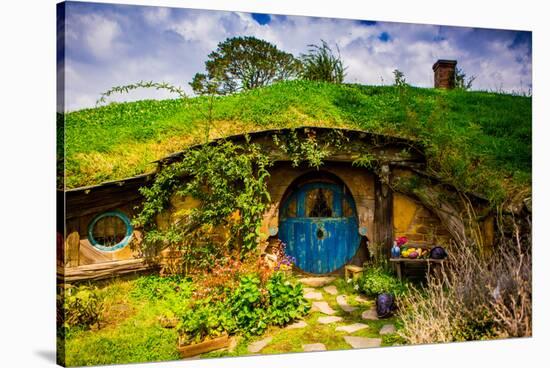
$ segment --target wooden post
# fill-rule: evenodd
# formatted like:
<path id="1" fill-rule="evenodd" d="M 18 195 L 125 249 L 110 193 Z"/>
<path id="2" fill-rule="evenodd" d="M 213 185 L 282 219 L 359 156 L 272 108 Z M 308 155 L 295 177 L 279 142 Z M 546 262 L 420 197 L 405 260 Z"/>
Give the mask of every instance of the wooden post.
<path id="1" fill-rule="evenodd" d="M 67 237 L 65 244 L 65 267 L 75 267 L 79 265 L 79 253 L 80 237 L 78 231 L 72 231 Z"/>
<path id="2" fill-rule="evenodd" d="M 375 225 L 374 238 L 374 242 L 380 246 L 380 255 L 389 259 L 391 251 L 391 247 L 393 243 L 393 192 L 389 186 L 390 174 L 389 166 L 387 164 L 380 167 L 380 176 L 375 177 L 375 198 L 374 221 Z"/>

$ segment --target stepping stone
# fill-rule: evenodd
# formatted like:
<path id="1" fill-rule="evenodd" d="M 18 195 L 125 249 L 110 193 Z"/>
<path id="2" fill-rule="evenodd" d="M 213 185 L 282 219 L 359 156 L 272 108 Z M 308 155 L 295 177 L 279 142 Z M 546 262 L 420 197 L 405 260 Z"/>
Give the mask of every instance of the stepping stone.
<path id="1" fill-rule="evenodd" d="M 337 327 L 336 330 L 337 331 L 343 331 L 349 333 L 353 333 L 355 332 L 369 327 L 368 325 L 361 323 L 356 323 L 350 325 Z"/>
<path id="2" fill-rule="evenodd" d="M 306 352 L 319 351 L 323 351 L 327 350 L 325 345 L 321 343 L 315 343 L 311 344 L 303 344 L 302 347 L 305 353 Z"/>
<path id="3" fill-rule="evenodd" d="M 382 342 L 382 338 L 371 338 L 352 336 L 345 336 L 344 338 L 347 343 L 353 348 L 356 349 L 365 348 L 380 347 Z"/>
<path id="4" fill-rule="evenodd" d="M 315 292 L 317 289 L 309 287 L 305 287 L 304 289 L 303 287 L 303 291 L 304 293 Z"/>
<path id="5" fill-rule="evenodd" d="M 307 326 L 307 323 L 304 321 L 299 321 L 285 327 L 286 330 L 291 329 L 296 329 L 303 328 Z"/>
<path id="6" fill-rule="evenodd" d="M 325 286 L 324 288 L 325 292 L 326 292 L 331 295 L 336 295 L 338 294 L 338 290 L 337 290 L 336 286 L 332 285 L 328 286 Z"/>
<path id="7" fill-rule="evenodd" d="M 392 334 L 396 332 L 396 329 L 394 325 L 392 324 L 386 324 L 380 329 L 379 334 L 381 335 L 385 335 Z"/>
<path id="8" fill-rule="evenodd" d="M 319 317 L 317 321 L 322 324 L 328 324 L 337 322 L 342 321 L 342 317 L 334 316 L 327 316 L 325 317 Z"/>
<path id="9" fill-rule="evenodd" d="M 375 309 L 371 309 L 363 312 L 361 316 L 363 318 L 361 319 L 370 320 L 378 320 L 378 318 L 377 313 Z"/>
<path id="10" fill-rule="evenodd" d="M 313 300 L 323 300 L 323 296 L 321 292 L 309 292 L 304 295 L 304 296 L 306 299 Z"/>
<path id="11" fill-rule="evenodd" d="M 272 337 L 268 337 L 266 338 L 261 340 L 250 344 L 248 347 L 248 351 L 252 353 L 257 353 L 259 352 L 267 345 L 272 341 Z"/>
<path id="12" fill-rule="evenodd" d="M 336 311 L 329 306 L 328 303 L 323 301 L 324 302 L 313 302 L 312 305 L 312 310 L 315 311 L 319 311 L 323 313 L 328 315 L 332 315 L 336 313 Z"/>
<path id="13" fill-rule="evenodd" d="M 371 300 L 366 299 L 364 296 L 360 295 L 358 296 L 356 296 L 355 300 L 360 303 L 367 303 Z"/>
<path id="14" fill-rule="evenodd" d="M 336 277 L 309 277 L 307 278 L 303 278 L 299 279 L 300 282 L 306 286 L 315 288 L 324 286 L 334 281 Z"/>
<path id="15" fill-rule="evenodd" d="M 353 307 L 348 304 L 346 300 L 346 296 L 344 295 L 341 295 L 337 296 L 336 300 L 338 304 L 344 311 L 349 313 L 352 312 L 358 308 L 354 307 Z"/>

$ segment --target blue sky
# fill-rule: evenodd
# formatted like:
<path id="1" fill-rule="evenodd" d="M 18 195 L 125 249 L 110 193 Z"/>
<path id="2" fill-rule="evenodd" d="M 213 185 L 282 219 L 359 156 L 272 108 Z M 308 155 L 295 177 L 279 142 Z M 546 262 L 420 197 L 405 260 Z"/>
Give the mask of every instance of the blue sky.
<path id="1" fill-rule="evenodd" d="M 165 81 L 182 87 L 191 94 L 188 83 L 196 72 L 203 72 L 206 56 L 228 37 L 251 35 L 274 43 L 279 48 L 297 56 L 307 50 L 307 45 L 325 40 L 332 46 L 338 45 L 344 63 L 347 67 L 346 82 L 368 84 L 391 84 L 394 68 L 403 71 L 408 82 L 414 86 L 429 87 L 433 85 L 432 64 L 438 59 L 457 59 L 459 66 L 469 75 L 475 75 L 474 89 L 513 92 L 528 91 L 532 84 L 532 52 L 530 32 L 370 21 L 245 13 L 220 11 L 72 2 L 66 5 L 64 30 L 65 50 L 58 50 L 58 68 L 65 70 L 65 111 L 94 106 L 99 94 L 113 86 L 144 80 Z M 174 96 L 161 92 L 143 90 L 110 99 L 116 101 L 150 98 L 170 98 Z"/>

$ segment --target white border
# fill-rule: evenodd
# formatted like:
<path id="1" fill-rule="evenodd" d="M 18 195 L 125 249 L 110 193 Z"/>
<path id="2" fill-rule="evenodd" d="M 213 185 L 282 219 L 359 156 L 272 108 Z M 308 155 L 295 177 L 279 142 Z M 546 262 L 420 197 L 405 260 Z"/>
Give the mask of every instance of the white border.
<path id="1" fill-rule="evenodd" d="M 3 2 L 0 13 L 1 69 L 2 117 L 0 121 L 1 179 L 1 203 L 0 219 L 2 259 L 0 270 L 0 367 L 53 367 L 53 352 L 55 348 L 55 302 L 54 298 L 55 272 L 55 173 L 55 0 Z M 489 367 L 538 366 L 547 359 L 550 326 L 547 319 L 550 310 L 545 286 L 548 282 L 549 243 L 544 236 L 544 226 L 549 220 L 548 180 L 549 134 L 550 116 L 544 106 L 550 98 L 548 73 L 549 57 L 549 26 L 547 9 L 542 1 L 433 1 L 390 0 L 379 2 L 343 0 L 336 1 L 256 0 L 179 0 L 146 1 L 132 0 L 110 2 L 241 11 L 364 19 L 527 30 L 533 30 L 534 172 L 535 253 L 534 258 L 535 321 L 533 338 L 499 341 L 332 352 L 162 363 L 150 363 L 155 367 L 332 367 L 345 365 L 364 366 L 446 367 L 483 366 Z"/>

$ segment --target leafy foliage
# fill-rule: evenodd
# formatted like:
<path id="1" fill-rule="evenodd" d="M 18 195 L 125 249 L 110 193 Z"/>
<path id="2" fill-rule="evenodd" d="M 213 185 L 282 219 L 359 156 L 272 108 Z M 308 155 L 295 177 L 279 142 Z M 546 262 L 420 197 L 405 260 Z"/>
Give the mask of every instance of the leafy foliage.
<path id="1" fill-rule="evenodd" d="M 59 293 L 57 297 L 58 305 L 58 321 L 62 326 L 62 328 L 66 330 L 74 327 L 89 328 L 95 325 L 99 328 L 103 309 L 103 301 L 97 292 L 97 288 L 84 285 L 76 287 L 70 287 Z"/>
<path id="2" fill-rule="evenodd" d="M 397 69 L 396 68 L 393 72 L 394 78 L 394 86 L 400 87 L 407 86 L 406 80 L 405 76 L 403 72 Z"/>
<path id="3" fill-rule="evenodd" d="M 248 90 L 268 85 L 274 82 L 295 78 L 299 69 L 299 63 L 293 55 L 279 50 L 275 45 L 263 40 L 249 36 L 247 37 L 237 37 L 229 38 L 218 44 L 217 49 L 208 55 L 208 59 L 205 63 L 207 74 L 197 73 L 190 84 L 196 94 L 217 94 L 224 95 L 244 90 Z"/>
<path id="4" fill-rule="evenodd" d="M 403 294 L 407 289 L 405 284 L 399 280 L 393 275 L 380 267 L 369 267 L 364 272 L 362 276 L 358 281 L 359 289 L 367 295 L 375 297 L 376 296 L 383 293 L 391 293 L 397 296 Z"/>
<path id="5" fill-rule="evenodd" d="M 309 305 L 303 295 L 302 285 L 298 283 L 293 283 L 281 272 L 274 273 L 264 284 L 258 274 L 250 274 L 240 277 L 239 284 L 224 301 L 214 301 L 210 298 L 201 299 L 197 302 L 183 315 L 180 329 L 186 342 L 199 342 L 208 337 L 215 337 L 225 332 L 230 333 L 241 333 L 245 335 L 260 335 L 270 324 L 282 326 L 305 315 L 309 310 Z"/>
<path id="6" fill-rule="evenodd" d="M 187 309 L 183 315 L 180 323 L 178 327 L 182 337 L 182 343 L 185 344 L 197 343 L 201 342 L 207 338 L 212 338 L 217 337 L 228 331 L 234 331 L 236 328 L 235 323 L 226 307 L 223 303 L 210 303 L 210 299 L 204 299 L 195 303 L 191 308 Z"/>
<path id="7" fill-rule="evenodd" d="M 184 253 L 184 260 L 192 266 L 201 266 L 190 262 L 203 262 L 210 254 L 212 260 L 219 257 L 224 249 L 242 249 L 245 253 L 255 248 L 259 237 L 262 215 L 270 199 L 266 184 L 270 162 L 259 146 L 252 144 L 239 145 L 227 141 L 219 144 L 207 145 L 188 151 L 181 161 L 166 166 L 157 176 L 153 185 L 140 189 L 145 198 L 141 212 L 134 220 L 135 225 L 143 227 L 146 231 L 144 242 L 144 249 L 154 251 L 166 246 L 173 246 Z M 166 229 L 159 229 L 156 224 L 156 216 L 169 206 L 173 194 L 181 198 L 191 197 L 199 201 L 201 205 L 180 213 L 181 217 Z M 214 236 L 212 229 L 217 226 L 229 227 L 229 237 L 224 245 L 208 237 Z M 196 254 L 207 250 L 207 254 Z"/>
<path id="8" fill-rule="evenodd" d="M 270 303 L 267 311 L 268 315 L 268 319 L 272 324 L 282 326 L 302 316 L 306 315 L 309 310 L 309 305 L 303 295 L 303 289 L 301 283 L 294 284 L 289 281 L 282 272 L 276 272 L 268 281 L 266 288 L 269 293 L 269 297 Z"/>
<path id="9" fill-rule="evenodd" d="M 465 72 L 460 68 L 457 68 L 455 74 L 455 79 L 454 83 L 456 88 L 463 90 L 470 90 L 476 78 L 476 76 L 467 76 Z"/>
<path id="10" fill-rule="evenodd" d="M 345 76 L 345 67 L 341 59 L 338 47 L 337 46 L 338 55 L 335 55 L 329 45 L 323 40 L 321 40 L 321 45 L 317 45 L 313 44 L 307 46 L 309 47 L 308 53 L 300 55 L 300 60 L 302 64 L 302 69 L 300 73 L 300 77 L 305 80 L 320 81 L 335 83 L 342 83 Z"/>

